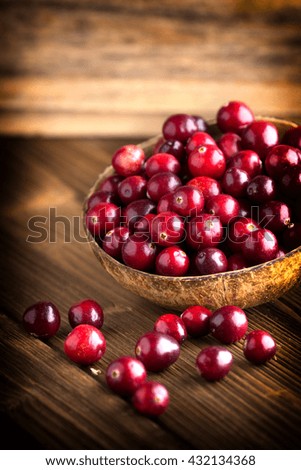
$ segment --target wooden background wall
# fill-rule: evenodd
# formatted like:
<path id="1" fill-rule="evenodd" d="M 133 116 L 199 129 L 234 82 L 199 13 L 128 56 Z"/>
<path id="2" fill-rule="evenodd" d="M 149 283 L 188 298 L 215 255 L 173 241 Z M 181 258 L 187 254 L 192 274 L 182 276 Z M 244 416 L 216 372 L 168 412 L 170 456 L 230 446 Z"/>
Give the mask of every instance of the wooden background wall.
<path id="1" fill-rule="evenodd" d="M 257 114 L 273 115 L 282 117 L 301 118 L 300 76 L 301 72 L 300 35 L 301 8 L 298 0 L 143 0 L 1 0 L 0 24 L 1 36 L 0 69 L 0 133 L 5 134 L 78 135 L 115 136 L 145 136 L 159 133 L 164 116 L 174 112 L 202 113 L 206 118 L 214 117 L 217 108 L 228 99 L 242 99 L 251 105 Z"/>

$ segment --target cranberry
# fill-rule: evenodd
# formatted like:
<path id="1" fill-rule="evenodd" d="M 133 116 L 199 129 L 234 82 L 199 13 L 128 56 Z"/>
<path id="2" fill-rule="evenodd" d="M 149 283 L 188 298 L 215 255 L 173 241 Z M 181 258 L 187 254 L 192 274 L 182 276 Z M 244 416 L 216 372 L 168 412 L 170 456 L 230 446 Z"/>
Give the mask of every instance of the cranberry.
<path id="1" fill-rule="evenodd" d="M 153 148 L 153 152 L 151 153 L 155 154 L 160 152 L 160 148 L 165 142 L 165 140 L 163 136 L 162 136 L 160 137 L 159 137 Z"/>
<path id="2" fill-rule="evenodd" d="M 194 249 L 205 248 L 210 247 L 214 247 L 218 245 L 222 239 L 223 235 L 223 228 L 219 218 L 214 216 L 210 214 L 203 214 L 199 216 L 194 218 L 188 222 L 187 227 L 187 244 Z"/>
<path id="3" fill-rule="evenodd" d="M 187 142 L 186 147 L 186 151 L 188 155 L 194 150 L 204 145 L 212 145 L 216 147 L 216 143 L 215 141 L 208 133 L 204 132 L 195 132 L 190 138 Z"/>
<path id="4" fill-rule="evenodd" d="M 126 205 L 136 200 L 142 199 L 146 197 L 146 187 L 147 183 L 146 179 L 141 176 L 137 175 L 133 175 L 126 178 L 119 184 L 118 193 L 121 200 Z"/>
<path id="5" fill-rule="evenodd" d="M 242 102 L 236 101 L 230 101 L 229 103 L 223 106 L 218 110 L 217 117 L 217 123 L 222 132 L 236 132 L 238 133 L 254 121 L 254 115 L 250 108 L 246 104 Z"/>
<path id="6" fill-rule="evenodd" d="M 154 331 L 168 335 L 172 337 L 181 345 L 187 338 L 187 333 L 185 325 L 182 319 L 178 316 L 174 314 L 168 313 L 159 317 L 156 321 L 154 327 Z"/>
<path id="7" fill-rule="evenodd" d="M 202 192 L 205 199 L 206 201 L 210 196 L 215 196 L 221 193 L 222 191 L 220 183 L 216 180 L 212 178 L 205 176 L 199 176 L 192 179 L 187 182 L 187 186 L 194 186 L 200 190 Z"/>
<path id="8" fill-rule="evenodd" d="M 178 140 L 185 143 L 190 136 L 198 130 L 198 128 L 194 117 L 186 114 L 176 114 L 168 117 L 163 125 L 163 134 L 165 139 L 169 139 Z"/>
<path id="9" fill-rule="evenodd" d="M 171 211 L 172 209 L 173 191 L 172 193 L 164 194 L 166 195 L 162 196 L 158 202 L 157 207 L 157 212 L 158 214 L 162 212 L 164 212 Z"/>
<path id="10" fill-rule="evenodd" d="M 128 176 L 136 174 L 141 170 L 145 159 L 145 155 L 143 149 L 137 146 L 129 144 L 122 147 L 117 150 L 114 154 L 112 158 L 112 165 L 114 169 L 119 175 L 124 176 Z"/>
<path id="11" fill-rule="evenodd" d="M 220 149 L 213 145 L 204 145 L 197 148 L 191 152 L 188 158 L 188 166 L 190 173 L 194 176 L 207 176 L 218 179 L 222 176 L 226 168 L 226 161 L 224 156 Z"/>
<path id="12" fill-rule="evenodd" d="M 301 165 L 297 167 L 292 167 L 285 170 L 279 181 L 279 185 L 280 189 L 284 195 L 290 198 L 294 198 L 301 194 Z"/>
<path id="13" fill-rule="evenodd" d="M 173 191 L 172 204 L 172 210 L 178 214 L 185 217 L 190 216 L 195 216 L 201 213 L 204 207 L 204 199 L 203 195 L 201 191 L 195 187 L 191 186 L 182 186 Z"/>
<path id="14" fill-rule="evenodd" d="M 204 248 L 199 251 L 196 257 L 195 263 L 198 270 L 201 275 L 205 275 L 218 273 L 227 271 L 227 259 L 224 253 L 220 250 L 216 248 Z"/>
<path id="15" fill-rule="evenodd" d="M 248 326 L 248 321 L 245 312 L 240 308 L 236 306 L 231 305 L 227 305 L 220 308 L 215 311 L 210 318 L 210 329 L 213 336 L 217 339 L 223 343 L 228 344 L 238 341 L 246 334 Z"/>
<path id="16" fill-rule="evenodd" d="M 242 254 L 238 253 L 229 256 L 228 259 L 228 271 L 233 271 L 243 269 L 247 267 L 248 267 L 248 265 Z"/>
<path id="17" fill-rule="evenodd" d="M 158 214 L 153 220 L 151 226 L 151 237 L 153 242 L 157 243 L 162 246 L 170 246 L 178 243 L 183 240 L 184 232 L 184 222 L 182 218 L 177 214 L 173 212 L 168 211 Z"/>
<path id="18" fill-rule="evenodd" d="M 220 218 L 222 225 L 228 224 L 232 219 L 238 215 L 239 211 L 239 202 L 230 195 L 224 194 L 219 194 L 221 195 L 214 196 L 210 198 L 206 201 L 206 210 L 207 212 Z"/>
<path id="19" fill-rule="evenodd" d="M 269 149 L 278 144 L 279 139 L 277 127 L 272 123 L 262 120 L 258 120 L 250 124 L 245 130 L 242 135 L 242 148 L 253 150 L 263 159 L 265 158 Z"/>
<path id="20" fill-rule="evenodd" d="M 279 249 L 277 253 L 276 258 L 278 258 L 282 257 L 286 255 L 286 251 L 284 249 L 280 248 Z"/>
<path id="21" fill-rule="evenodd" d="M 282 139 L 282 143 L 296 148 L 301 149 L 301 127 L 300 125 L 296 127 L 292 127 L 286 131 Z"/>
<path id="22" fill-rule="evenodd" d="M 168 391 L 165 386 L 157 382 L 151 381 L 142 385 L 137 389 L 132 398 L 132 403 L 135 409 L 140 413 L 149 416 L 159 416 L 165 412 L 169 404 L 169 395 Z"/>
<path id="23" fill-rule="evenodd" d="M 86 365 L 92 364 L 100 359 L 104 355 L 106 348 L 106 341 L 104 336 L 98 329 L 91 325 L 85 324 L 80 324 L 71 331 L 64 342 L 64 350 L 66 355 L 73 361 L 79 364 Z"/>
<path id="24" fill-rule="evenodd" d="M 243 350 L 245 355 L 246 359 L 253 363 L 257 364 L 261 364 L 267 362 L 275 356 L 277 347 L 276 348 L 276 343 L 272 336 L 268 332 L 261 330 L 254 330 L 247 335 L 245 341 Z"/>
<path id="25" fill-rule="evenodd" d="M 101 203 L 105 202 L 114 203 L 114 204 L 119 202 L 119 199 L 112 193 L 105 192 L 100 190 L 95 192 L 91 195 L 87 201 L 87 208 L 90 209 Z"/>
<path id="26" fill-rule="evenodd" d="M 167 368 L 178 359 L 180 352 L 180 347 L 178 342 L 172 337 L 168 335 L 156 332 L 149 332 L 141 336 L 137 342 L 135 349 L 136 357 L 141 360 L 148 371 L 159 372 Z"/>
<path id="27" fill-rule="evenodd" d="M 282 231 L 290 224 L 291 212 L 290 208 L 284 203 L 280 201 L 268 201 L 265 205 L 261 206 L 259 211 L 261 222 L 260 220 L 261 225 L 273 232 L 277 233 Z"/>
<path id="28" fill-rule="evenodd" d="M 262 204 L 271 200 L 275 198 L 277 192 L 276 185 L 273 179 L 265 175 L 258 175 L 252 179 L 247 188 L 247 195 L 250 200 L 254 203 Z"/>
<path id="29" fill-rule="evenodd" d="M 237 217 L 229 226 L 227 243 L 230 249 L 234 252 L 241 251 L 242 245 L 249 235 L 254 231 L 260 229 L 260 225 L 251 218 L 243 217 Z"/>
<path id="30" fill-rule="evenodd" d="M 128 225 L 130 230 L 133 230 L 136 222 L 143 217 L 150 213 L 155 212 L 156 206 L 154 202 L 147 199 L 141 199 L 131 203 L 125 208 L 124 213 L 124 217 Z"/>
<path id="31" fill-rule="evenodd" d="M 147 192 L 150 198 L 155 202 L 159 201 L 161 197 L 173 191 L 178 187 L 181 186 L 181 181 L 179 177 L 174 174 L 170 172 L 162 172 L 156 174 L 151 177 L 147 184 Z"/>
<path id="32" fill-rule="evenodd" d="M 101 328 L 103 324 L 104 319 L 103 310 L 101 306 L 95 301 L 90 299 L 85 299 L 71 306 L 68 312 L 68 316 L 69 322 L 72 328 L 73 328 L 81 324 L 88 324 L 93 326 L 97 328 Z"/>
<path id="33" fill-rule="evenodd" d="M 235 154 L 241 150 L 242 150 L 241 145 L 241 137 L 238 135 L 234 133 L 230 132 L 223 134 L 216 142 L 219 148 L 220 148 L 224 155 L 227 160 L 229 159 Z"/>
<path id="34" fill-rule="evenodd" d="M 95 237 L 101 237 L 107 232 L 115 228 L 119 224 L 120 218 L 120 209 L 115 205 L 111 203 L 100 203 L 93 207 L 86 212 L 86 223 L 87 227 L 91 234 Z"/>
<path id="35" fill-rule="evenodd" d="M 102 243 L 102 247 L 105 252 L 111 256 L 116 259 L 121 259 L 122 246 L 125 243 L 129 236 L 129 232 L 128 228 L 120 226 L 115 228 L 112 230 L 106 233 Z"/>
<path id="36" fill-rule="evenodd" d="M 254 265 L 269 261 L 275 258 L 277 254 L 278 250 L 278 244 L 277 240 L 275 236 L 271 231 L 264 229 L 259 229 L 251 233 L 242 244 L 242 253 L 246 260 Z"/>
<path id="37" fill-rule="evenodd" d="M 146 173 L 149 178 L 158 173 L 167 172 L 178 174 L 180 171 L 181 167 L 178 159 L 172 155 L 167 153 L 157 153 L 149 158 L 146 162 L 145 167 Z"/>
<path id="38" fill-rule="evenodd" d="M 139 219 L 135 224 L 134 229 L 135 232 L 150 234 L 150 229 L 153 218 L 154 220 L 155 214 L 151 213 L 149 214 L 147 214 Z"/>
<path id="39" fill-rule="evenodd" d="M 190 336 L 194 337 L 198 337 L 206 335 L 209 333 L 210 329 L 209 319 L 212 314 L 212 311 L 203 306 L 195 305 L 186 309 L 181 315 L 183 321 L 187 332 Z"/>
<path id="40" fill-rule="evenodd" d="M 44 301 L 40 301 L 32 305 L 26 309 L 23 315 L 23 325 L 26 331 L 32 335 L 43 339 L 47 339 L 55 335 L 59 329 L 60 325 L 60 314 L 57 308 L 53 303 Z"/>
<path id="41" fill-rule="evenodd" d="M 235 167 L 244 170 L 250 175 L 251 179 L 262 172 L 262 163 L 257 153 L 251 150 L 242 150 L 229 159 L 227 163 L 229 168 Z"/>
<path id="42" fill-rule="evenodd" d="M 187 254 L 183 250 L 177 246 L 170 246 L 161 251 L 158 255 L 156 261 L 156 273 L 160 275 L 167 276 L 184 276 L 187 272 L 189 268 L 189 258 Z"/>
<path id="43" fill-rule="evenodd" d="M 248 173 L 242 169 L 235 167 L 231 167 L 233 168 L 228 168 L 225 172 L 223 176 L 222 183 L 222 187 L 225 192 L 236 198 L 243 198 L 246 194 L 247 188 L 250 181 L 250 177 Z"/>
<path id="44" fill-rule="evenodd" d="M 244 199 L 238 199 L 239 207 L 238 217 L 251 217 L 252 211 L 252 207 L 249 200 Z"/>
<path id="45" fill-rule="evenodd" d="M 134 394 L 137 389 L 146 382 L 147 375 L 146 370 L 142 362 L 132 357 L 128 356 L 120 357 L 109 364 L 106 371 L 106 380 L 107 384 L 111 390 L 118 394 L 126 396 L 130 396 Z"/>
<path id="46" fill-rule="evenodd" d="M 168 140 L 164 142 L 163 142 L 161 146 L 158 149 L 158 153 L 167 153 L 172 155 L 175 157 L 180 161 L 182 161 L 185 156 L 185 148 L 182 142 L 181 142 L 177 140 Z"/>
<path id="47" fill-rule="evenodd" d="M 110 176 L 105 179 L 101 181 L 98 187 L 98 190 L 107 193 L 111 193 L 114 197 L 118 195 L 118 187 L 120 182 L 124 179 L 122 176 L 118 175 L 114 175 Z"/>
<path id="48" fill-rule="evenodd" d="M 206 131 L 208 126 L 207 125 L 206 121 L 200 116 L 194 115 L 193 117 L 197 126 L 197 130 L 200 131 Z"/>
<path id="49" fill-rule="evenodd" d="M 155 244 L 150 241 L 148 236 L 144 234 L 136 234 L 130 235 L 122 247 L 122 258 L 124 263 L 128 266 L 135 269 L 143 271 L 149 271 L 153 269 L 155 265 L 155 262 L 158 250 Z"/>
<path id="50" fill-rule="evenodd" d="M 285 170 L 291 167 L 300 166 L 301 164 L 301 153 L 298 149 L 291 147 L 287 145 L 277 145 L 270 150 L 267 155 L 265 161 L 265 165 L 266 171 L 268 175 L 277 180 L 281 177 L 284 171 Z"/>
<path id="51" fill-rule="evenodd" d="M 288 228 L 283 232 L 283 243 L 285 248 L 291 251 L 300 246 L 301 246 L 301 223 L 295 223 L 295 224 Z"/>
<path id="52" fill-rule="evenodd" d="M 218 346 L 210 346 L 201 350 L 197 357 L 196 361 L 196 365 L 199 372 L 202 377 L 208 381 L 214 381 L 219 380 L 226 376 L 229 372 L 232 366 L 233 361 L 233 357 L 230 351 L 224 347 Z"/>

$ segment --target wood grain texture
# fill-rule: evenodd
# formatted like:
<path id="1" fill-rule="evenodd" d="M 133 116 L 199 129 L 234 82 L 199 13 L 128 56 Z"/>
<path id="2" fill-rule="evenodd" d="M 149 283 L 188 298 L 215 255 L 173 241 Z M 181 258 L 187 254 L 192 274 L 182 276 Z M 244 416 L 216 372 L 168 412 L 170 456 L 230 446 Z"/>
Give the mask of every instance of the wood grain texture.
<path id="1" fill-rule="evenodd" d="M 98 174 L 108 164 L 113 150 L 129 140 L 79 140 L 1 139 L 1 210 L 2 230 L 0 236 L 1 245 L 0 366 L 0 411 L 32 435 L 42 448 L 79 449 L 173 448 L 184 449 L 275 449 L 298 448 L 301 435 L 300 400 L 301 354 L 301 293 L 299 287 L 272 303 L 248 309 L 250 329 L 261 328 L 272 332 L 279 346 L 277 358 L 265 366 L 255 367 L 243 359 L 241 343 L 229 346 L 235 357 L 233 370 L 225 380 L 214 384 L 205 383 L 195 372 L 195 358 L 201 347 L 216 343 L 211 337 L 187 341 L 183 346 L 179 360 L 164 373 L 149 375 L 167 385 L 171 395 L 171 406 L 159 420 L 151 420 L 137 414 L 127 402 L 107 390 L 104 377 L 105 368 L 112 359 L 122 354 L 133 354 L 135 343 L 139 336 L 152 328 L 154 320 L 165 310 L 117 285 L 101 268 L 87 243 L 80 243 L 76 234 L 76 217 L 80 214 L 84 196 Z M 67 312 L 70 304 L 88 296 L 100 302 L 105 311 L 105 322 L 103 330 L 107 340 L 108 348 L 104 358 L 92 368 L 79 367 L 69 362 L 63 352 L 63 341 L 70 329 L 67 318 Z M 21 321 L 24 308 L 40 299 L 49 299 L 59 307 L 62 317 L 62 325 L 57 335 L 46 343 L 26 335 L 22 328 Z M 41 243 L 27 243 L 26 239 L 30 233 L 27 220 L 36 215 L 47 217 L 44 225 L 48 231 L 48 238 Z M 49 207 L 56 208 L 56 215 L 71 219 L 71 230 L 65 223 L 49 219 Z M 70 233 L 70 243 L 65 241 Z M 56 241 L 50 243 L 50 235 Z"/>
<path id="2" fill-rule="evenodd" d="M 213 117 L 221 104 L 230 99 L 241 99 L 252 105 L 256 113 L 295 118 L 300 117 L 301 98 L 300 85 L 300 42 L 299 27 L 301 11 L 299 1 L 267 0 L 225 0 L 222 5 L 206 0 L 189 0 L 185 2 L 165 0 L 140 0 L 133 2 L 94 0 L 78 1 L 74 0 L 46 1 L 0 0 L 0 27 L 2 31 L 0 61 L 0 132 L 15 134 L 123 136 L 153 135 L 159 132 L 164 117 L 173 112 L 202 113 L 206 118 Z"/>

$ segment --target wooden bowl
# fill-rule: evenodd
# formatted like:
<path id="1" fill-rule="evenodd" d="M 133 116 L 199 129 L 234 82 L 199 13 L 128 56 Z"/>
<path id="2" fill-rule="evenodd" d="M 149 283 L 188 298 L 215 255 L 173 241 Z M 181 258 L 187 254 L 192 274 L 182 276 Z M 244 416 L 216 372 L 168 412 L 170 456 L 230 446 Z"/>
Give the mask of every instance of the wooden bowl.
<path id="1" fill-rule="evenodd" d="M 216 309 L 227 304 L 232 304 L 245 308 L 261 304 L 275 299 L 281 296 L 298 282 L 301 276 L 301 246 L 282 257 L 256 266 L 235 271 L 203 276 L 167 277 L 140 271 L 128 267 L 114 259 L 101 249 L 88 231 L 83 217 L 85 231 L 93 251 L 102 266 L 115 280 L 119 284 L 136 294 L 171 310 L 183 310 L 191 305 L 197 304 L 206 306 L 212 309 Z M 88 198 L 96 189 L 101 181 L 114 173 L 113 169 L 110 165 L 98 177 L 85 200 L 83 214 L 86 212 Z M 291 126 L 296 126 L 295 123 L 273 118 L 263 118 L 270 121 L 277 126 L 280 136 Z M 159 137 L 158 136 L 140 144 L 147 156 L 151 155 L 152 150 Z M 212 123 L 209 127 L 210 134 L 217 138 L 220 133 L 216 125 Z"/>

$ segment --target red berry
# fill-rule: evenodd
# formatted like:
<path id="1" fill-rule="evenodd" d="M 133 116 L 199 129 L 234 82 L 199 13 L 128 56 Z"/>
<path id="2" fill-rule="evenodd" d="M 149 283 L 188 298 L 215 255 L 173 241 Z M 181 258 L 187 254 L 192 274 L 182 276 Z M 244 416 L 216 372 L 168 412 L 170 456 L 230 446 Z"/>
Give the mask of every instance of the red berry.
<path id="1" fill-rule="evenodd" d="M 205 348 L 201 351 L 197 357 L 196 361 L 196 365 L 199 372 L 202 377 L 208 381 L 214 381 L 219 380 L 226 376 L 229 372 L 232 366 L 233 360 L 232 354 L 229 350 L 224 347 L 218 346 L 210 346 Z"/>
<path id="2" fill-rule="evenodd" d="M 268 201 L 265 205 L 261 206 L 259 212 L 260 218 L 260 222 L 263 227 L 268 229 L 275 233 L 283 231 L 286 227 L 290 225 L 291 215 L 291 211 L 289 207 L 284 203 L 280 201 Z"/>
<path id="3" fill-rule="evenodd" d="M 198 129 L 195 119 L 193 116 L 185 114 L 176 114 L 168 117 L 163 125 L 163 133 L 164 137 L 168 140 L 168 139 L 177 140 L 185 143 L 191 135 L 195 133 Z"/>
<path id="4" fill-rule="evenodd" d="M 216 141 L 216 143 L 223 153 L 226 159 L 227 160 L 242 149 L 241 146 L 241 137 L 235 133 L 229 132 L 224 134 Z"/>
<path id="5" fill-rule="evenodd" d="M 86 299 L 72 305 L 69 310 L 68 313 L 69 322 L 72 328 L 73 328 L 81 324 L 88 324 L 93 326 L 97 328 L 101 328 L 103 324 L 104 319 L 103 310 L 101 306 L 95 301 L 90 299 Z"/>
<path id="6" fill-rule="evenodd" d="M 221 193 L 222 191 L 220 183 L 216 180 L 212 178 L 205 176 L 199 176 L 192 179 L 187 182 L 187 186 L 194 186 L 202 192 L 205 199 L 206 201 L 210 196 L 215 196 Z"/>
<path id="7" fill-rule="evenodd" d="M 272 123 L 265 121 L 259 120 L 255 121 L 248 126 L 242 134 L 242 147 L 246 149 L 253 150 L 263 159 L 265 158 L 270 148 L 278 144 L 279 139 L 277 127 Z"/>
<path id="8" fill-rule="evenodd" d="M 219 128 L 224 132 L 241 132 L 243 129 L 254 121 L 254 114 L 248 106 L 242 102 L 236 101 L 230 101 L 229 103 L 223 106 L 218 110 L 217 117 L 217 123 Z"/>
<path id="9" fill-rule="evenodd" d="M 172 337 L 168 335 L 156 332 L 148 332 L 139 338 L 136 344 L 135 351 L 137 358 L 142 361 L 146 369 L 153 372 L 159 372 L 167 368 L 171 365 L 178 359 L 180 352 L 180 347 L 178 342 Z"/>
<path id="10" fill-rule="evenodd" d="M 104 234 L 113 229 L 119 224 L 120 218 L 120 209 L 115 205 L 111 203 L 100 203 L 87 211 L 86 216 L 86 223 L 87 227 L 91 234 L 95 237 L 102 237 Z"/>
<path id="11" fill-rule="evenodd" d="M 233 271 L 243 269 L 249 266 L 243 256 L 239 253 L 236 253 L 228 257 L 228 271 Z"/>
<path id="12" fill-rule="evenodd" d="M 251 217 L 252 211 L 252 207 L 249 200 L 244 199 L 238 199 L 239 206 L 239 210 L 238 217 Z"/>
<path id="13" fill-rule="evenodd" d="M 289 250 L 293 250 L 298 247 L 301 246 L 301 223 L 295 223 L 295 224 L 286 229 L 283 233 L 283 243 L 285 248 Z"/>
<path id="14" fill-rule="evenodd" d="M 131 268 L 143 271 L 151 271 L 154 267 L 158 249 L 154 243 L 152 243 L 147 235 L 138 233 L 136 234 L 130 235 L 122 247 L 122 258 L 124 263 Z"/>
<path id="15" fill-rule="evenodd" d="M 160 316 L 156 321 L 154 327 L 154 331 L 165 334 L 171 336 L 181 345 L 187 338 L 187 333 L 185 325 L 182 319 L 177 315 L 169 313 Z"/>
<path id="16" fill-rule="evenodd" d="M 65 340 L 64 347 L 65 354 L 74 362 L 84 365 L 90 365 L 97 361 L 104 355 L 106 348 L 106 341 L 104 336 L 99 329 L 87 324 L 80 324 L 71 331 Z"/>
<path id="17" fill-rule="evenodd" d="M 111 362 L 107 368 L 106 373 L 106 380 L 107 384 L 111 390 L 118 394 L 126 396 L 130 396 L 134 394 L 137 389 L 146 382 L 147 375 L 146 370 L 142 362 L 132 357 L 128 356 L 123 356 Z"/>
<path id="18" fill-rule="evenodd" d="M 238 201 L 231 196 L 226 194 L 219 194 L 221 195 L 214 196 L 210 198 L 206 201 L 206 212 L 207 212 L 220 218 L 222 225 L 228 224 L 233 218 L 238 216 L 239 210 L 239 205 Z"/>
<path id="19" fill-rule="evenodd" d="M 282 143 L 296 148 L 301 149 L 301 126 L 296 126 L 298 127 L 292 127 L 286 131 L 283 137 L 282 142 Z"/>
<path id="20" fill-rule="evenodd" d="M 283 172 L 289 168 L 301 165 L 301 153 L 298 149 L 291 147 L 287 145 L 277 145 L 269 150 L 265 160 L 265 165 L 266 171 L 269 176 L 277 180 L 282 176 Z"/>
<path id="21" fill-rule="evenodd" d="M 47 339 L 55 335 L 59 329 L 60 325 L 60 314 L 57 308 L 53 303 L 44 301 L 40 301 L 32 305 L 26 309 L 23 315 L 23 325 L 26 331 L 32 335 L 39 338 L 43 339 Z"/>
<path id="22" fill-rule="evenodd" d="M 223 235 L 223 228 L 219 218 L 210 214 L 201 214 L 201 215 L 190 220 L 187 225 L 187 244 L 194 249 L 213 247 L 217 246 L 221 242 Z"/>
<path id="23" fill-rule="evenodd" d="M 276 343 L 272 336 L 267 332 L 260 330 L 254 330 L 247 335 L 245 340 L 243 352 L 247 360 L 256 364 L 261 364 L 267 362 L 275 356 L 277 347 L 276 348 Z"/>
<path id="24" fill-rule="evenodd" d="M 118 175 L 115 174 L 106 178 L 105 180 L 101 181 L 98 187 L 98 191 L 101 191 L 107 193 L 111 193 L 114 197 L 118 196 L 118 187 L 120 182 L 124 179 L 122 176 Z"/>
<path id="25" fill-rule="evenodd" d="M 169 246 L 174 245 L 178 243 L 183 240 L 184 234 L 184 222 L 182 218 L 177 214 L 173 212 L 163 212 L 157 215 L 156 215 L 151 224 L 151 238 L 154 243 L 157 243 L 162 246 Z"/>
<path id="26" fill-rule="evenodd" d="M 125 243 L 129 236 L 129 232 L 128 228 L 120 226 L 115 228 L 112 230 L 106 233 L 102 243 L 102 247 L 105 252 L 111 256 L 116 259 L 121 259 L 122 247 L 124 243 Z"/>
<path id="27" fill-rule="evenodd" d="M 260 229 L 259 224 L 250 218 L 242 217 L 238 217 L 231 222 L 229 226 L 227 244 L 230 249 L 234 252 L 238 252 L 242 250 L 242 246 L 245 241 L 250 234 L 256 230 Z"/>
<path id="28" fill-rule="evenodd" d="M 205 145 L 211 145 L 216 146 L 216 142 L 215 141 L 208 133 L 204 132 L 195 132 L 190 138 L 187 142 L 186 147 L 186 151 L 188 155 L 194 150 L 199 147 Z"/>
<path id="29" fill-rule="evenodd" d="M 213 336 L 217 339 L 223 343 L 228 344 L 233 343 L 240 340 L 246 334 L 248 326 L 248 321 L 245 312 L 240 308 L 236 306 L 231 305 L 227 305 L 218 309 L 214 312 L 210 318 L 210 329 Z"/>
<path id="30" fill-rule="evenodd" d="M 225 172 L 223 176 L 222 182 L 222 187 L 224 192 L 236 198 L 242 198 L 246 196 L 247 188 L 250 181 L 250 177 L 248 173 L 242 169 L 235 167 L 231 167 L 233 168 L 228 168 Z"/>
<path id="31" fill-rule="evenodd" d="M 210 332 L 210 326 L 209 321 L 211 314 L 212 316 L 212 311 L 202 306 L 196 305 L 188 308 L 180 315 L 182 319 L 186 328 L 188 334 L 193 337 L 198 337 L 206 335 Z"/>
<path id="32" fill-rule="evenodd" d="M 137 389 L 132 398 L 132 403 L 135 409 L 140 413 L 149 416 L 159 416 L 165 412 L 169 404 L 169 395 L 168 391 L 165 386 L 157 382 L 151 381 L 142 385 Z"/>
<path id="33" fill-rule="evenodd" d="M 196 266 L 200 274 L 203 275 L 214 274 L 227 271 L 227 259 L 224 253 L 220 250 L 216 248 L 205 248 L 200 250 L 199 250 L 197 255 L 195 261 Z"/>
<path id="34" fill-rule="evenodd" d="M 136 174 L 141 170 L 144 162 L 145 156 L 144 151 L 139 147 L 135 145 L 126 145 L 118 149 L 114 154 L 112 158 L 112 165 L 116 172 L 117 173 L 122 176 L 128 176 Z"/>
<path id="35" fill-rule="evenodd" d="M 195 115 L 193 117 L 197 126 L 198 131 L 206 131 L 208 126 L 206 122 L 201 116 Z"/>
<path id="36" fill-rule="evenodd" d="M 220 149 L 213 145 L 204 145 L 197 148 L 191 152 L 188 158 L 188 166 L 190 173 L 194 176 L 208 176 L 213 178 L 218 179 L 222 176 L 226 168 L 226 161 L 224 156 Z"/>
<path id="37" fill-rule="evenodd" d="M 229 159 L 227 163 L 228 168 L 232 168 L 235 167 L 243 170 L 249 174 L 250 178 L 254 177 L 262 172 L 262 163 L 258 154 L 251 150 L 242 150 Z"/>
<path id="38" fill-rule="evenodd" d="M 151 199 L 156 202 L 160 200 L 163 196 L 173 191 L 182 184 L 180 178 L 173 173 L 169 172 L 164 172 L 155 174 L 151 177 L 147 184 L 147 192 L 150 198 Z"/>
<path id="39" fill-rule="evenodd" d="M 136 232 L 147 234 L 150 234 L 150 229 L 152 221 L 155 216 L 155 214 L 151 213 L 150 214 L 146 214 L 146 215 L 142 217 L 135 223 L 134 230 Z"/>
<path id="40" fill-rule="evenodd" d="M 146 189 L 147 183 L 146 179 L 141 176 L 137 175 L 133 175 L 126 178 L 119 184 L 118 191 L 119 196 L 123 204 L 128 204 L 132 202 L 146 197 Z"/>
<path id="41" fill-rule="evenodd" d="M 257 204 L 262 204 L 269 201 L 274 199 L 276 195 L 277 191 L 275 182 L 269 177 L 265 175 L 259 175 L 254 177 L 248 185 L 247 190 L 247 195 L 250 201 Z"/>
<path id="42" fill-rule="evenodd" d="M 284 195 L 290 198 L 294 198 L 301 194 L 301 165 L 286 169 L 281 177 L 280 176 L 279 185 L 280 189 Z"/>
<path id="43" fill-rule="evenodd" d="M 172 210 L 172 206 L 173 192 L 166 194 L 159 199 L 157 206 L 157 213 L 165 212 L 170 211 Z"/>
<path id="44" fill-rule="evenodd" d="M 203 211 L 205 201 L 203 195 L 201 191 L 195 187 L 191 186 L 181 186 L 173 192 L 173 194 L 171 206 L 173 211 L 182 216 L 186 217 L 199 215 Z"/>
<path id="45" fill-rule="evenodd" d="M 160 275 L 167 276 L 184 276 L 187 272 L 189 268 L 189 258 L 187 254 L 183 250 L 177 246 L 170 246 L 161 251 L 158 255 L 156 261 L 156 273 Z"/>
<path id="46" fill-rule="evenodd" d="M 180 161 L 182 161 L 185 156 L 185 148 L 182 142 L 181 142 L 177 140 L 166 140 L 168 141 L 164 141 L 158 149 L 158 153 L 166 153 L 170 154 L 174 156 Z"/>
<path id="47" fill-rule="evenodd" d="M 127 206 L 124 211 L 124 217 L 128 226 L 130 230 L 134 229 L 136 223 L 143 217 L 150 213 L 155 212 L 156 206 L 154 202 L 147 199 L 139 199 L 141 200 L 134 201 Z"/>
<path id="48" fill-rule="evenodd" d="M 114 196 L 114 195 L 115 194 L 106 192 L 100 190 L 95 192 L 91 195 L 87 201 L 87 208 L 90 209 L 94 207 L 100 203 L 108 202 L 109 203 L 114 203 L 119 202 L 118 197 Z"/>
<path id="49" fill-rule="evenodd" d="M 149 178 L 158 173 L 166 172 L 170 172 L 176 174 L 180 172 L 181 167 L 179 162 L 177 158 L 171 154 L 165 153 L 157 153 L 149 158 L 146 162 L 145 167 L 146 173 Z"/>
<path id="50" fill-rule="evenodd" d="M 277 240 L 275 236 L 271 231 L 263 229 L 259 229 L 251 233 L 242 244 L 242 253 L 246 260 L 254 265 L 266 262 L 271 260 L 275 258 L 277 254 L 278 250 L 278 244 Z"/>

